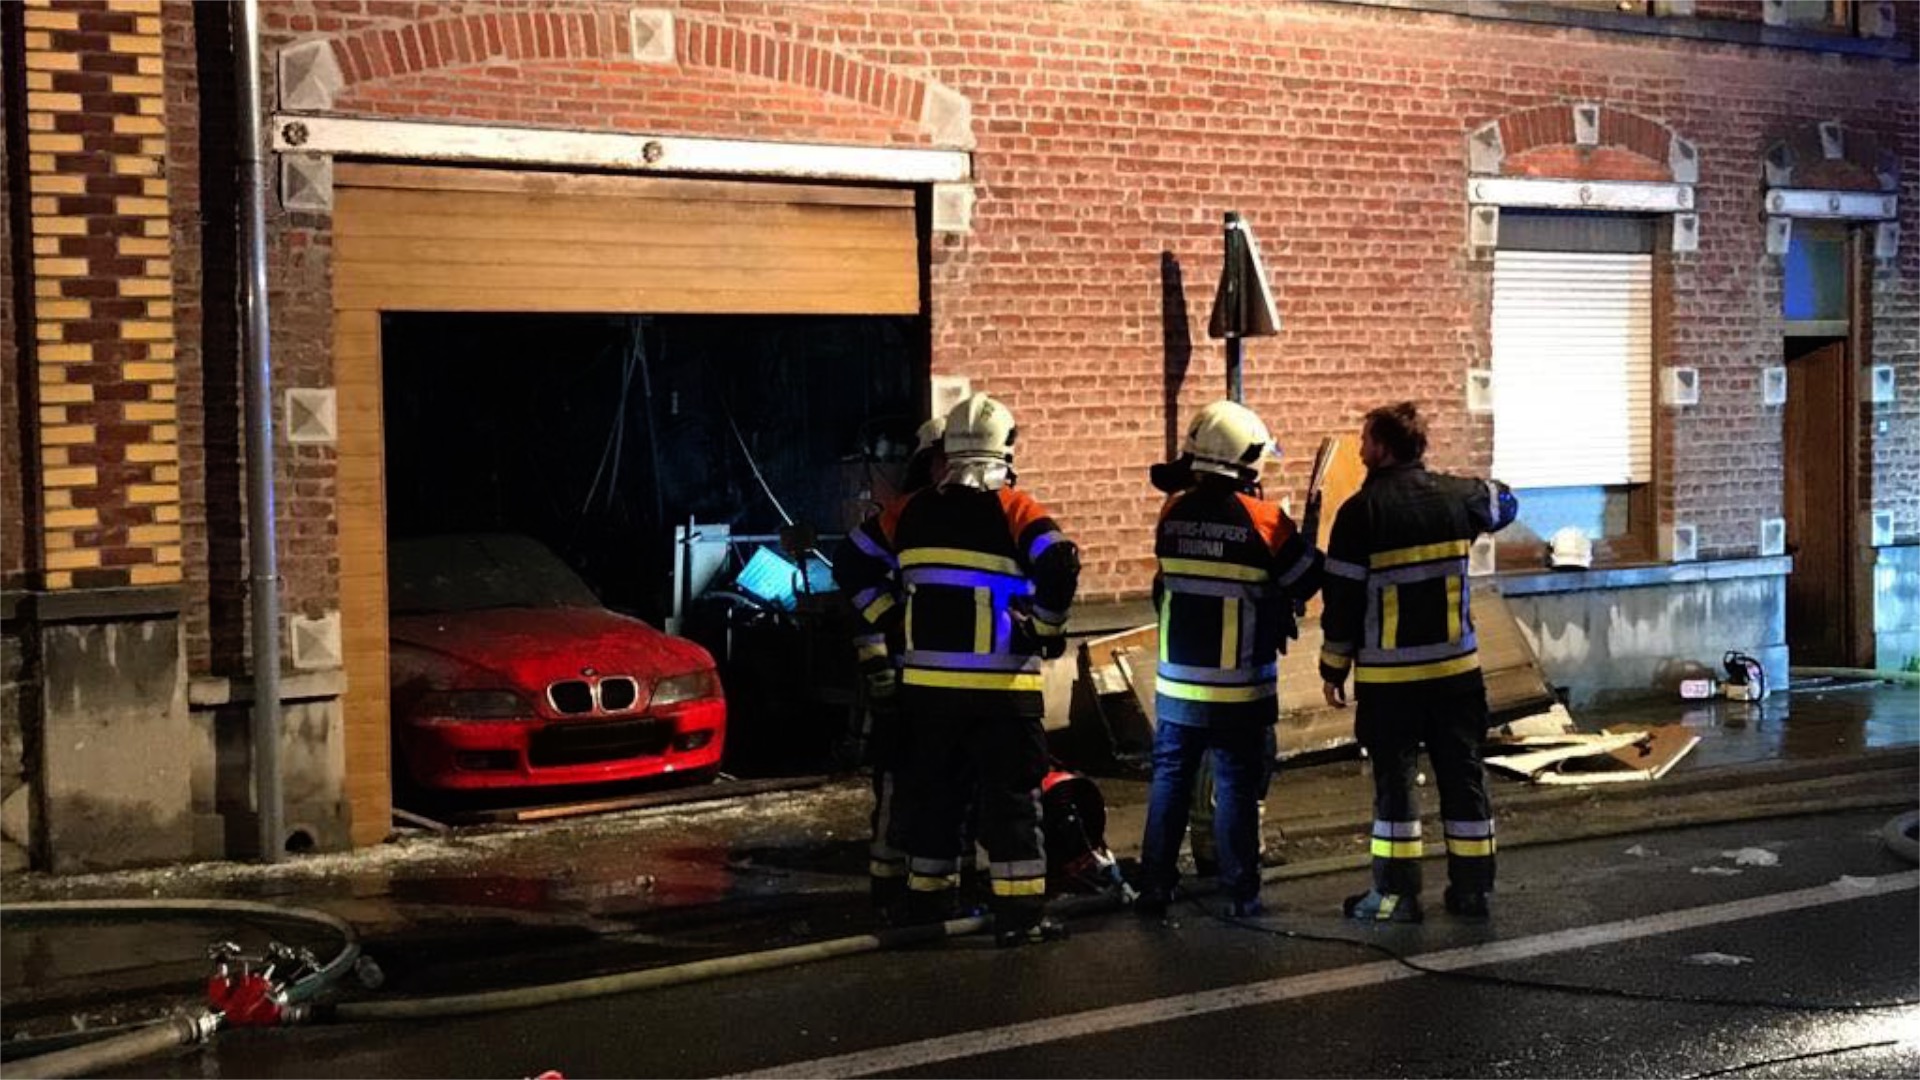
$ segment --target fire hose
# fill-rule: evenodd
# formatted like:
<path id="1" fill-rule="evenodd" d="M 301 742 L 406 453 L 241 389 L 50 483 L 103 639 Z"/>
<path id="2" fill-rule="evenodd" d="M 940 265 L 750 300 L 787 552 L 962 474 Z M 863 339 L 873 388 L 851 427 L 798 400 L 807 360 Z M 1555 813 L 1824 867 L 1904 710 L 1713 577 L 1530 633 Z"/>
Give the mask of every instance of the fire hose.
<path id="1" fill-rule="evenodd" d="M 225 1026 L 272 1026 L 303 1021 L 310 1015 L 314 1000 L 354 966 L 361 953 L 357 934 L 345 920 L 321 911 L 239 900 L 196 899 L 188 900 L 102 900 L 7 904 L 5 916 L 64 918 L 103 915 L 191 915 L 228 914 L 319 925 L 341 937 L 340 951 L 325 964 L 307 950 L 273 945 L 264 956 L 250 957 L 230 943 L 219 942 L 209 952 L 217 967 L 208 982 L 208 1005 L 173 1015 L 153 1024 L 93 1042 L 8 1063 L 8 1075 L 42 1077 L 81 1076 L 123 1066 L 174 1048 L 204 1042 Z"/>

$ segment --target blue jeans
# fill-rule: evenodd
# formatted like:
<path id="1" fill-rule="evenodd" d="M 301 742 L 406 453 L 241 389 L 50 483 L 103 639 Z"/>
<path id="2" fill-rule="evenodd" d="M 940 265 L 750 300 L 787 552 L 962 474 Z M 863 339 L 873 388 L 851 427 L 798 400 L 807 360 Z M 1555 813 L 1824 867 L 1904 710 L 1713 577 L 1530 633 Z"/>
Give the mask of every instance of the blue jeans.
<path id="1" fill-rule="evenodd" d="M 1229 724 L 1201 727 L 1162 721 L 1156 728 L 1150 801 L 1141 857 L 1141 888 L 1150 895 L 1168 896 L 1178 881 L 1177 856 L 1188 825 L 1196 776 L 1207 751 L 1213 751 L 1216 789 L 1215 835 L 1222 885 L 1230 901 L 1255 900 L 1260 887 L 1258 806 L 1263 798 L 1269 773 L 1270 743 L 1266 724 Z"/>

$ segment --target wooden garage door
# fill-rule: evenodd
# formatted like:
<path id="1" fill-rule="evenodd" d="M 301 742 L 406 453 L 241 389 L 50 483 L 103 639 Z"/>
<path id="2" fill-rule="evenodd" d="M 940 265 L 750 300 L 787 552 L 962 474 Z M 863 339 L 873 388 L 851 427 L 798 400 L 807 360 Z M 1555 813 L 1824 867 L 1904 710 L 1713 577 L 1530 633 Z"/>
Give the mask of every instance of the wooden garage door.
<path id="1" fill-rule="evenodd" d="M 356 844 L 376 843 L 388 833 L 390 818 L 386 546 L 379 316 L 385 311 L 564 313 L 920 315 L 921 240 L 912 189 L 550 174 L 388 165 L 340 164 L 335 173 L 334 259 L 335 361 L 340 414 L 339 487 L 341 599 L 347 685 L 345 708 L 348 794 Z"/>

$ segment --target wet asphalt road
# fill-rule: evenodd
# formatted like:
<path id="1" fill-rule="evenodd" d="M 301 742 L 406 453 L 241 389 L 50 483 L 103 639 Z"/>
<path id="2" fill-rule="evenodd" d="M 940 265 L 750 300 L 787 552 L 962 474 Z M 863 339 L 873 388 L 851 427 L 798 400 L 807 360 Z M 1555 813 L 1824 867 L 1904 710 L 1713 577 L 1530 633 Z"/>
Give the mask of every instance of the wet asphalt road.
<path id="1" fill-rule="evenodd" d="M 1837 882 L 1913 873 L 1877 842 L 1886 813 L 1858 813 L 1676 831 L 1504 853 L 1499 908 L 1491 926 L 1462 925 L 1435 911 L 1423 927 L 1356 928 L 1333 916 L 1340 896 L 1361 884 L 1354 874 L 1270 885 L 1268 916 L 1252 925 L 1230 925 L 1190 902 L 1161 924 L 1118 913 L 1076 921 L 1070 942 L 1007 952 L 977 938 L 656 992 L 462 1020 L 223 1033 L 215 1044 L 127 1071 L 126 1076 L 535 1076 L 699 1076 L 772 1069 L 793 1075 L 876 1073 L 913 1076 L 1697 1076 L 1920 1076 L 1920 1003 L 1876 1012 L 1822 1006 L 1920 1000 L 1920 916 L 1910 879 L 1880 896 Z M 1382 949 L 1417 956 L 1488 942 L 1534 944 L 1547 951 L 1531 958 L 1476 964 L 1453 976 L 1417 974 L 1385 958 Z M 1797 910 L 1755 915 L 1736 905 L 1687 930 L 1648 934 L 1648 916 L 1812 890 Z M 1610 938 L 1571 949 L 1540 936 L 1580 927 L 1614 927 Z M 1199 1014 L 1232 988 L 1266 999 Z M 1330 943 L 1283 936 L 1288 932 L 1349 939 Z M 1428 895 L 1436 908 L 1440 874 L 1430 871 Z"/>

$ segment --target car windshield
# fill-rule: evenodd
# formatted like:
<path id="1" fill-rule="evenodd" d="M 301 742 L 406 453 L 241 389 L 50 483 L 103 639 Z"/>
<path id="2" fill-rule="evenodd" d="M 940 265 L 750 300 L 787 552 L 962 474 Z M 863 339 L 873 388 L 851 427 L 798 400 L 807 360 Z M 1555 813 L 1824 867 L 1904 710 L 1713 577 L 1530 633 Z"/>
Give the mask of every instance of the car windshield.
<path id="1" fill-rule="evenodd" d="M 507 608 L 561 608 L 601 606 L 589 587 L 551 551 L 530 537 L 505 535 L 457 535 L 398 540 L 390 544 L 389 563 L 392 615 L 406 615 L 465 612 Z"/>

